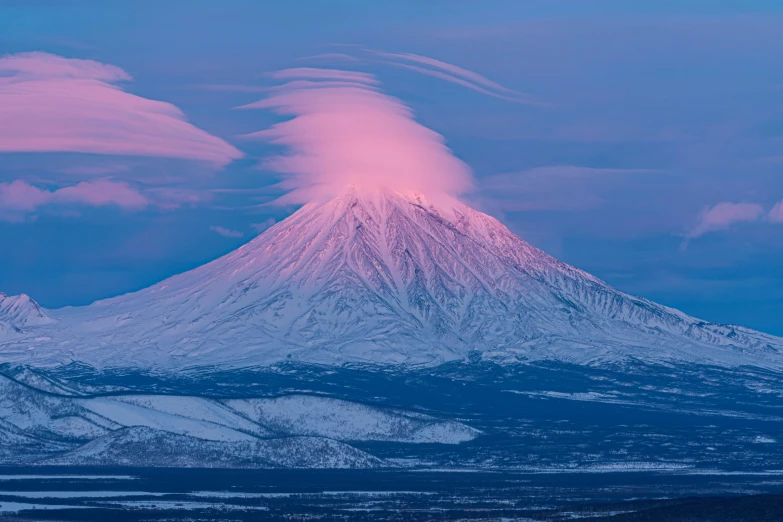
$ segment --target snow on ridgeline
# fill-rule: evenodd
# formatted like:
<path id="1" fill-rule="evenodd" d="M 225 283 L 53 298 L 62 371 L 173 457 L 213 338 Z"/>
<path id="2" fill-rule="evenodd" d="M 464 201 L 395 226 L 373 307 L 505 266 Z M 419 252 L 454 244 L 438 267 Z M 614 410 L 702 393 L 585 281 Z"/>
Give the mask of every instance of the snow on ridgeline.
<path id="1" fill-rule="evenodd" d="M 355 441 L 457 444 L 474 439 L 480 432 L 461 423 L 399 410 L 391 410 L 318 396 L 294 395 L 270 398 L 218 400 L 186 396 L 132 395 L 86 398 L 48 394 L 0 375 L 0 437 L 4 442 L 0 452 L 0 464 L 118 464 L 140 466 L 188 466 L 200 462 L 204 465 L 226 467 L 371 467 L 391 465 L 349 445 Z"/>
<path id="2" fill-rule="evenodd" d="M 271 399 L 240 399 L 223 401 L 228 407 L 277 431 L 304 435 L 321 436 L 347 441 L 369 440 L 417 443 L 457 444 L 474 439 L 480 432 L 461 423 L 452 421 L 437 421 L 426 415 L 396 410 L 381 411 L 373 407 L 331 398 L 306 395 L 292 395 Z"/>
<path id="3" fill-rule="evenodd" d="M 0 337 L 0 361 L 40 367 L 79 362 L 98 368 L 150 367 L 172 371 L 195 366 L 229 368 L 272 365 L 285 361 L 328 365 L 357 364 L 424 366 L 475 358 L 511 363 L 541 360 L 557 360 L 587 364 L 615 363 L 633 359 L 649 363 L 690 362 L 734 367 L 743 365 L 783 369 L 783 339 L 739 327 L 707 323 L 673 309 L 619 291 L 592 276 L 555 259 L 520 239 L 496 220 L 448 197 L 432 201 L 420 195 L 353 189 L 326 203 L 310 203 L 230 254 L 191 271 L 170 278 L 144 290 L 79 307 L 50 311 L 57 323 L 28 326 L 17 335 Z"/>
<path id="4" fill-rule="evenodd" d="M 35 301 L 25 294 L 10 296 L 0 292 L 0 340 L 2 340 L 4 334 L 9 335 L 13 333 L 19 333 L 28 327 L 40 326 L 56 323 Z"/>

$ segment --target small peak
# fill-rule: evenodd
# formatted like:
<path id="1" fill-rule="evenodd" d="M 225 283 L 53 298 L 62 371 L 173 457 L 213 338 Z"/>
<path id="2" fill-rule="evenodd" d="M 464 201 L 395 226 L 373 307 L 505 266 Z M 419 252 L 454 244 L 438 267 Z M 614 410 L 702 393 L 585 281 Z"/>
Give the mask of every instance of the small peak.
<path id="1" fill-rule="evenodd" d="M 34 326 L 57 322 L 47 314 L 40 306 L 37 302 L 24 293 L 12 296 L 0 292 L 0 320 L 8 323 L 15 327 Z"/>
<path id="2" fill-rule="evenodd" d="M 25 306 L 30 305 L 36 307 L 38 307 L 37 303 L 31 298 L 26 294 L 22 293 L 15 295 L 8 295 L 0 292 L 0 302 L 4 302 L 8 306 L 14 305 L 19 306 Z"/>

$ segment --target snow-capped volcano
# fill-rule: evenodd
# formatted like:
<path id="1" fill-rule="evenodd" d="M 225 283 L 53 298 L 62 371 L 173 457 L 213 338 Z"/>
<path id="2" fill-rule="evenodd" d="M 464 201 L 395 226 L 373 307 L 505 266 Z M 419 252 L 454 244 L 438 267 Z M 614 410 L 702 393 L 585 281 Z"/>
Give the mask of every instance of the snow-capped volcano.
<path id="1" fill-rule="evenodd" d="M 352 189 L 327 203 L 309 204 L 232 253 L 210 263 L 140 291 L 80 307 L 49 311 L 56 324 L 27 325 L 20 335 L 0 343 L 0 361 L 51 365 L 75 360 L 100 367 L 139 366 L 261 366 L 286 360 L 325 364 L 355 363 L 430 365 L 477 356 L 502 361 L 556 359 L 578 362 L 606 362 L 633 358 L 647 361 L 678 360 L 721 364 L 783 367 L 783 339 L 736 327 L 706 323 L 669 308 L 621 292 L 590 275 L 557 260 L 521 240 L 498 221 L 453 199 L 430 201 L 420 195 Z"/>

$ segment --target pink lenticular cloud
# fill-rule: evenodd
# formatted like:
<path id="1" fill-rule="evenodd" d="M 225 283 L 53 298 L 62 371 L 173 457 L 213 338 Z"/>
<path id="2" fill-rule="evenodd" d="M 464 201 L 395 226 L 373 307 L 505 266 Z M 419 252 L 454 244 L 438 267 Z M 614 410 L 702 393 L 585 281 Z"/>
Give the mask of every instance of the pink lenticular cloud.
<path id="1" fill-rule="evenodd" d="M 371 74 L 359 72 L 333 69 L 315 68 L 291 68 L 273 72 L 270 76 L 275 79 L 281 80 L 306 78 L 309 79 L 316 79 L 346 81 L 370 84 L 379 84 L 378 80 Z"/>
<path id="2" fill-rule="evenodd" d="M 41 189 L 22 180 L 17 180 L 10 183 L 0 183 L 0 218 L 8 218 L 9 216 L 15 220 L 21 215 L 33 212 L 44 205 L 63 204 L 72 204 L 92 206 L 114 205 L 127 209 L 140 209 L 146 207 L 149 203 L 148 199 L 126 183 L 108 180 L 98 180 L 91 182 L 82 182 L 75 185 L 54 190 Z"/>
<path id="3" fill-rule="evenodd" d="M 49 54 L 36 52 L 0 57 L 0 152 L 80 152 L 100 154 L 169 157 L 205 161 L 220 167 L 242 156 L 241 152 L 226 142 L 190 124 L 178 108 L 168 103 L 143 98 L 126 92 L 112 83 L 131 79 L 121 68 L 89 60 L 68 59 Z"/>
<path id="4" fill-rule="evenodd" d="M 17 79 L 54 78 L 93 79 L 112 83 L 132 79 L 125 71 L 118 67 L 91 60 L 70 59 L 42 52 L 31 52 L 5 56 L 0 59 L 0 70 L 7 72 L 16 72 Z"/>
<path id="5" fill-rule="evenodd" d="M 721 202 L 710 208 L 703 210 L 701 214 L 699 223 L 687 234 L 687 238 L 695 238 L 712 231 L 727 229 L 734 223 L 756 221 L 760 218 L 764 211 L 762 206 L 758 204 L 748 203 L 739 203 Z"/>
<path id="6" fill-rule="evenodd" d="M 293 119 L 277 124 L 266 130 L 250 134 L 245 137 L 264 140 L 287 147 L 290 153 L 267 161 L 265 166 L 286 175 L 281 186 L 292 191 L 280 200 L 286 203 L 300 203 L 329 198 L 340 193 L 350 185 L 371 188 L 381 188 L 434 195 L 445 194 L 457 196 L 472 189 L 472 175 L 467 165 L 453 155 L 441 135 L 414 121 L 412 111 L 399 100 L 360 83 L 349 86 L 332 86 L 284 89 L 263 100 L 241 107 L 270 109 L 281 114 L 294 115 Z"/>

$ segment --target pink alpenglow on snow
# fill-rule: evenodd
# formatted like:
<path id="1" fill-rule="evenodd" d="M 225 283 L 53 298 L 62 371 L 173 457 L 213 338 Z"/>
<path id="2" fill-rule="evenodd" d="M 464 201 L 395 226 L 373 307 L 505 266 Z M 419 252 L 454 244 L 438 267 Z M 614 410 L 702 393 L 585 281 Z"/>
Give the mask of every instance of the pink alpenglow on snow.
<path id="1" fill-rule="evenodd" d="M 762 215 L 764 211 L 762 205 L 751 203 L 739 203 L 721 202 L 710 208 L 705 209 L 701 214 L 699 223 L 687 234 L 687 238 L 695 238 L 712 231 L 725 229 L 729 228 L 732 224 L 740 222 L 750 222 L 758 220 Z"/>
<path id="2" fill-rule="evenodd" d="M 10 183 L 0 183 L 0 219 L 4 216 L 10 219 L 17 219 L 21 215 L 32 212 L 41 206 L 53 204 L 71 204 L 93 206 L 115 205 L 127 209 L 140 209 L 146 207 L 149 203 L 148 199 L 126 183 L 108 180 L 98 180 L 90 182 L 85 182 L 51 191 L 37 187 L 21 180 L 17 180 Z"/>
<path id="3" fill-rule="evenodd" d="M 285 203 L 300 203 L 325 200 L 344 192 L 347 186 L 376 189 L 381 188 L 402 192 L 418 192 L 423 194 L 456 196 L 470 191 L 473 186 L 472 174 L 468 166 L 454 155 L 441 135 L 415 121 L 413 112 L 399 100 L 363 83 L 337 85 L 327 82 L 320 86 L 313 81 L 306 87 L 288 85 L 260 101 L 239 108 L 269 109 L 293 118 L 245 137 L 263 140 L 286 147 L 289 153 L 264 162 L 264 166 L 285 175 L 281 187 L 292 191 L 279 200 Z"/>
<path id="4" fill-rule="evenodd" d="M 243 155 L 235 147 L 187 122 L 184 114 L 174 105 L 137 96 L 124 91 L 116 82 L 131 80 L 130 76 L 120 68 L 90 60 L 70 59 L 46 53 L 34 52 L 0 57 L 0 152 L 76 152 L 117 155 L 168 157 L 203 161 L 222 166 Z"/>

